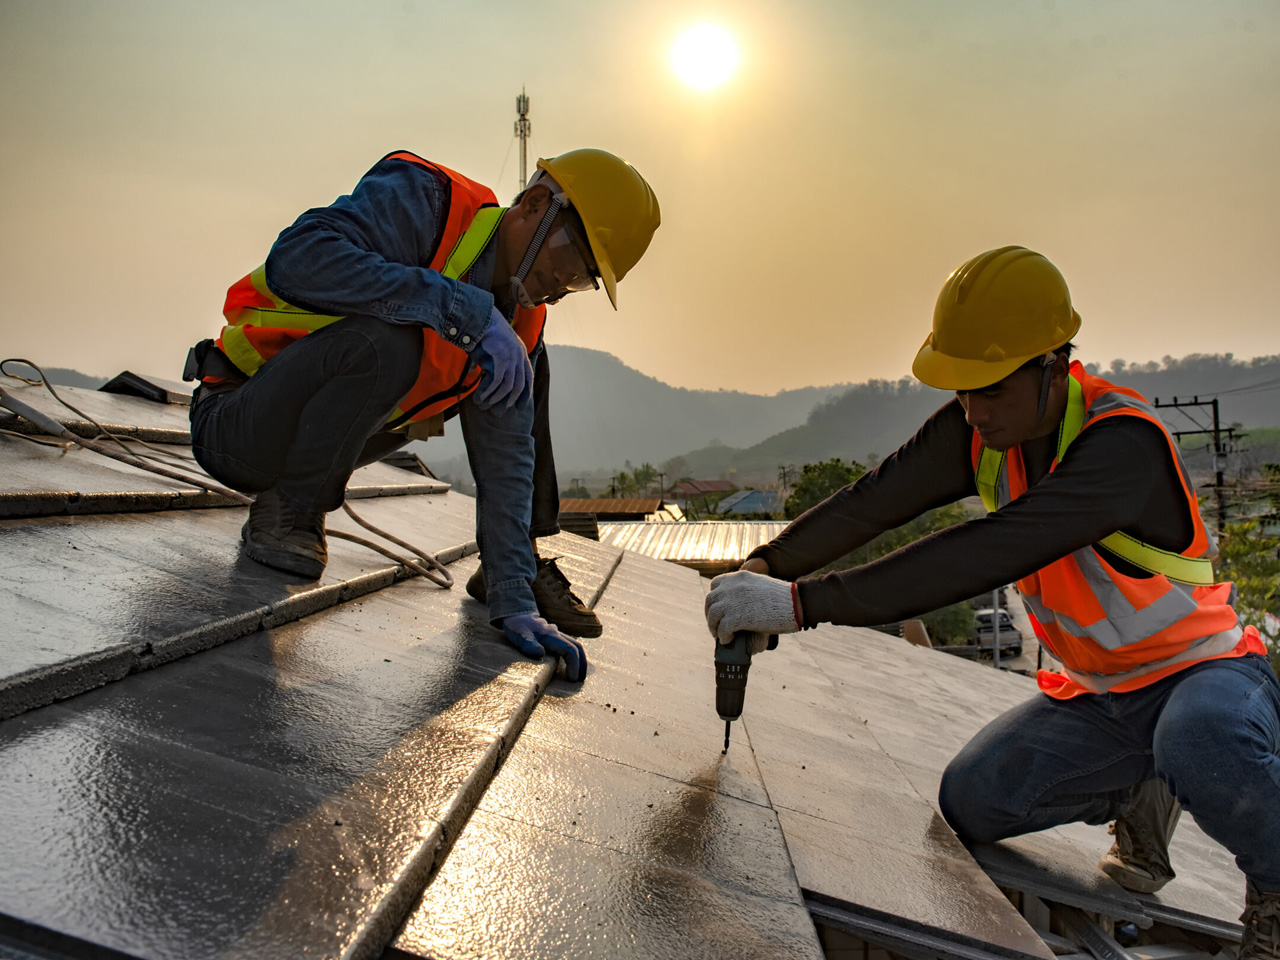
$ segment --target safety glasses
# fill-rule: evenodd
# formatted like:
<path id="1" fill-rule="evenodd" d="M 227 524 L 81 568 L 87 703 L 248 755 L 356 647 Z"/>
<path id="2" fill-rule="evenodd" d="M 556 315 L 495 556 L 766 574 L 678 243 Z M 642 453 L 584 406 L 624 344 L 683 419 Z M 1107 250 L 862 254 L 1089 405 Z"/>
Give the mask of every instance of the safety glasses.
<path id="1" fill-rule="evenodd" d="M 550 234 L 545 242 L 551 261 L 556 281 L 560 288 L 567 292 L 576 292 L 599 288 L 598 282 L 588 261 L 584 256 L 578 244 L 574 242 L 570 229 L 567 225 L 561 225 Z"/>

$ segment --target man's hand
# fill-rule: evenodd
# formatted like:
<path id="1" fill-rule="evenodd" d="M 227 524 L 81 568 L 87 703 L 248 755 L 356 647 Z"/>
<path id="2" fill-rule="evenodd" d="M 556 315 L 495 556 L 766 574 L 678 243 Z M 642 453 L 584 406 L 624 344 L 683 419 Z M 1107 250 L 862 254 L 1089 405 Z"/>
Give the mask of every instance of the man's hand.
<path id="1" fill-rule="evenodd" d="M 746 560 L 740 567 L 740 570 L 759 574 L 769 576 L 771 572 L 767 562 L 761 558 L 757 557 Z"/>
<path id="2" fill-rule="evenodd" d="M 548 652 L 564 661 L 566 680 L 577 682 L 585 678 L 588 665 L 585 650 L 581 643 L 561 633 L 556 626 L 535 614 L 524 614 L 503 618 L 501 625 L 507 640 L 523 654 L 532 659 L 540 659 Z"/>
<path id="3" fill-rule="evenodd" d="M 794 592 L 795 585 L 745 570 L 715 577 L 705 601 L 705 611 L 710 631 L 722 645 L 731 643 L 736 632 L 745 630 L 770 634 L 793 633 L 801 628 L 799 604 Z"/>
<path id="4" fill-rule="evenodd" d="M 473 395 L 474 401 L 483 411 L 502 403 L 504 412 L 516 404 L 532 386 L 533 374 L 525 345 L 496 307 L 491 310 L 490 321 L 479 343 L 473 348 L 472 355 L 481 368 L 483 375 L 478 389 Z"/>

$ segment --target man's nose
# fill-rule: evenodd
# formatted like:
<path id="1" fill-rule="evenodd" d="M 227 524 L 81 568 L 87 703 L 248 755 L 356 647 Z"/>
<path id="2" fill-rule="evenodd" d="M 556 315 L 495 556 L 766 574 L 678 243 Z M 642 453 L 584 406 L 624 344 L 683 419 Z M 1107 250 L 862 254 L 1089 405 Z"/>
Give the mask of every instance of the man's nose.
<path id="1" fill-rule="evenodd" d="M 966 423 L 971 427 L 977 427 L 989 421 L 989 408 L 980 397 L 970 394 L 967 399 L 966 408 Z"/>

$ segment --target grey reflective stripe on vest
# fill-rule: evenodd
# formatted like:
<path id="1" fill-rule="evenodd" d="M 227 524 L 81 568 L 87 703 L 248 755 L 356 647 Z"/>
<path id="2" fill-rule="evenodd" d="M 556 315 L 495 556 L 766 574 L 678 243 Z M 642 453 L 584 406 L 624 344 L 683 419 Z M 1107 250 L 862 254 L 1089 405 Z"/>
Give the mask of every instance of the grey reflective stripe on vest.
<path id="1" fill-rule="evenodd" d="M 1234 650 L 1243 636 L 1242 629 L 1238 625 L 1228 630 L 1195 640 L 1190 646 L 1174 656 L 1161 660 L 1144 663 L 1126 672 L 1110 674 L 1085 673 L 1063 666 L 1063 673 L 1093 693 L 1105 693 L 1119 685 L 1142 676 L 1180 663 L 1224 655 Z"/>

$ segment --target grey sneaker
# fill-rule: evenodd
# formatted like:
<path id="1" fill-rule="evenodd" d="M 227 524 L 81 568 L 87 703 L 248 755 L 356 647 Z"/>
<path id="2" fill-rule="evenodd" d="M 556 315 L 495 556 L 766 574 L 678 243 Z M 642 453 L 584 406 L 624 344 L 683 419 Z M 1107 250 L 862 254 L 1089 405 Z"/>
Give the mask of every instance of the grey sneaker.
<path id="1" fill-rule="evenodd" d="M 532 588 L 540 616 L 554 624 L 564 633 L 575 637 L 596 638 L 602 635 L 603 627 L 599 619 L 573 591 L 570 581 L 559 569 L 554 558 L 549 559 L 537 558 L 537 571 Z M 487 591 L 482 564 L 471 576 L 466 585 L 466 592 L 479 602 L 487 604 Z"/>
<path id="2" fill-rule="evenodd" d="M 1121 886 L 1128 890 L 1141 893 L 1155 893 L 1176 876 L 1170 862 L 1168 846 L 1181 813 L 1180 804 L 1169 792 L 1163 781 L 1157 778 L 1138 784 L 1133 790 L 1129 810 L 1111 825 L 1110 831 L 1117 839 L 1099 864 L 1099 868 Z"/>
<path id="3" fill-rule="evenodd" d="M 1244 932 L 1238 960 L 1280 960 L 1280 892 L 1262 892 L 1253 880 L 1248 879 L 1246 894 L 1246 907 L 1240 918 L 1244 928 Z"/>
<path id="4" fill-rule="evenodd" d="M 327 563 L 324 512 L 301 512 L 288 505 L 274 487 L 259 494 L 250 508 L 249 516 L 241 531 L 245 553 L 255 561 L 274 568 L 315 579 L 319 578 Z"/>

